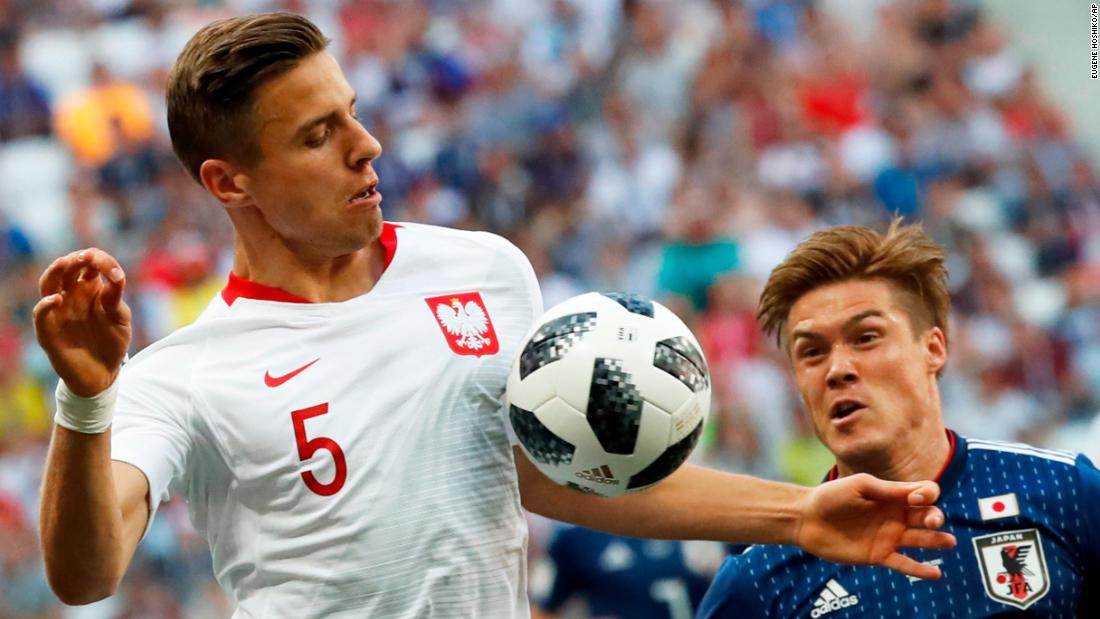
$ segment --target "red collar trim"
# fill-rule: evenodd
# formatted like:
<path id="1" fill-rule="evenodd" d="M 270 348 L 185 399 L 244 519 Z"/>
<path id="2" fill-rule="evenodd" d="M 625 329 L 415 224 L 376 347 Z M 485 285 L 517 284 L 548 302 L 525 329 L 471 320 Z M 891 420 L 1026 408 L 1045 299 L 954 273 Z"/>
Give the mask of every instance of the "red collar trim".
<path id="1" fill-rule="evenodd" d="M 946 433 L 948 435 L 949 443 L 949 453 L 944 463 L 938 472 L 933 481 L 939 483 L 952 461 L 954 457 L 956 449 L 956 437 L 953 431 L 947 430 Z"/>
<path id="2" fill-rule="evenodd" d="M 944 474 L 948 468 L 954 457 L 956 449 L 956 434 L 950 430 L 945 430 L 949 441 L 949 453 L 944 463 L 936 475 L 933 481 L 939 483 Z M 835 464 L 829 471 L 826 480 L 832 481 L 838 478 L 838 469 Z"/>
<path id="3" fill-rule="evenodd" d="M 221 295 L 226 304 L 231 306 L 237 299 L 242 298 L 289 303 L 312 303 L 310 301 L 281 289 L 254 282 L 230 272 L 226 286 L 221 290 Z M 396 229 L 400 226 L 385 221 L 379 239 L 384 251 L 383 273 L 390 265 L 396 253 L 397 245 Z"/>
<path id="4" fill-rule="evenodd" d="M 230 272 L 227 283 L 221 292 L 222 297 L 226 304 L 231 306 L 237 299 L 242 298 L 269 301 L 306 304 L 312 302 L 308 300 L 278 288 L 265 285 L 238 276 L 234 273 Z"/>
<path id="5" fill-rule="evenodd" d="M 384 255 L 383 272 L 390 266 L 396 253 L 397 245 L 396 229 L 402 226 L 387 222 L 383 222 L 383 227 L 379 238 L 384 250 Z"/>

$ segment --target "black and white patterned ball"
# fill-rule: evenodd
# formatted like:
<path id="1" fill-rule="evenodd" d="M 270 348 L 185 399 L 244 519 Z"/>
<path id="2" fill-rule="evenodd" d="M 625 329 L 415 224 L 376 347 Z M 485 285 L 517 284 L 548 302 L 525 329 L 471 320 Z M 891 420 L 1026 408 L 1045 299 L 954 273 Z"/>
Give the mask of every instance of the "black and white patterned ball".
<path id="1" fill-rule="evenodd" d="M 510 423 L 527 457 L 545 474 L 556 482 L 585 492 L 614 496 L 647 488 L 669 475 L 686 460 L 700 437 L 710 407 L 711 385 L 707 365 L 698 342 L 683 322 L 667 308 L 640 295 L 625 293 L 588 293 L 571 298 L 547 311 L 528 335 L 512 368 L 507 387 Z"/>

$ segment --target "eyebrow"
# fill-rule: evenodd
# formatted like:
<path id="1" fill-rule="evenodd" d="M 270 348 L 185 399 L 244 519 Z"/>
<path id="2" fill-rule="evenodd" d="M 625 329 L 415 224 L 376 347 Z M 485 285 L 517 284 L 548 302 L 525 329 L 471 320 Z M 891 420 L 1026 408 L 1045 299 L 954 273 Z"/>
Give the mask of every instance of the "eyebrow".
<path id="1" fill-rule="evenodd" d="M 331 123 L 339 116 L 340 112 L 331 112 L 312 119 L 301 126 L 295 133 L 295 139 L 299 139 L 304 137 L 316 127 L 323 124 L 327 124 Z M 357 96 L 352 96 L 349 107 L 354 108 L 357 102 Z"/>
<path id="2" fill-rule="evenodd" d="M 858 313 L 844 322 L 841 330 L 847 330 L 854 326 L 863 320 L 870 317 L 883 317 L 883 313 L 879 310 L 875 309 L 869 309 Z M 800 339 L 821 339 L 820 334 L 806 330 L 797 330 L 792 333 L 791 341 L 793 343 Z"/>

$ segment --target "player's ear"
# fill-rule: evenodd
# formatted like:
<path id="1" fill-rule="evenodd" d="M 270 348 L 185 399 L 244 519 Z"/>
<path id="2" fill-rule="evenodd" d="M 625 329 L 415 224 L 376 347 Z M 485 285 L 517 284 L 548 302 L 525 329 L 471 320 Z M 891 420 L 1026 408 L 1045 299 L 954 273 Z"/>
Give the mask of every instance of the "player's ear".
<path id="1" fill-rule="evenodd" d="M 927 332 L 924 337 L 924 345 L 926 361 L 930 373 L 934 374 L 938 374 L 945 365 L 947 360 L 947 345 L 946 336 L 942 330 L 937 326 L 933 326 Z"/>
<path id="2" fill-rule="evenodd" d="M 252 199 L 248 189 L 250 182 L 249 177 L 228 161 L 217 159 L 208 159 L 203 162 L 200 168 L 200 179 L 204 187 L 220 202 L 228 208 L 246 206 L 252 203 Z"/>

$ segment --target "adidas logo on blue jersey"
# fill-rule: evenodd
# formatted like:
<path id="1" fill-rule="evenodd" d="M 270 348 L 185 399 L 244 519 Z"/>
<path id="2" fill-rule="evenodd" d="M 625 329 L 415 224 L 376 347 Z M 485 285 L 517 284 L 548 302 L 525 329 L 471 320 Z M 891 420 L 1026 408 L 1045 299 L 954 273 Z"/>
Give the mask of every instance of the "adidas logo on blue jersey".
<path id="1" fill-rule="evenodd" d="M 824 589 L 819 593 L 818 597 L 814 602 L 814 607 L 810 614 L 811 618 L 816 619 L 837 610 L 857 605 L 859 602 L 858 596 L 851 594 L 834 579 L 830 579 L 826 584 Z"/>

